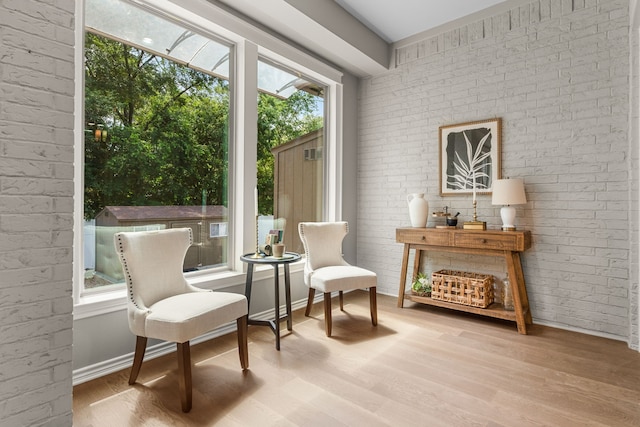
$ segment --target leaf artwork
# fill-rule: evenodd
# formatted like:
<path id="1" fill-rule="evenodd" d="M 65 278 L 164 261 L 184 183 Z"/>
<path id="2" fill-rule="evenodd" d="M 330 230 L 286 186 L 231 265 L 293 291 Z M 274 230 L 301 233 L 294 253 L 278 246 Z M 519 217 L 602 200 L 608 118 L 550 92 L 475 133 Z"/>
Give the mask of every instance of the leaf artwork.
<path id="1" fill-rule="evenodd" d="M 475 176 L 475 187 L 480 190 L 485 190 L 489 188 L 491 164 L 491 130 L 486 128 L 478 128 L 450 134 L 447 149 L 449 154 L 450 163 L 447 168 L 447 188 L 458 190 L 472 189 L 474 185 L 474 174 Z M 460 136 L 464 138 L 464 143 L 460 140 Z M 479 141 L 475 142 L 480 137 Z"/>

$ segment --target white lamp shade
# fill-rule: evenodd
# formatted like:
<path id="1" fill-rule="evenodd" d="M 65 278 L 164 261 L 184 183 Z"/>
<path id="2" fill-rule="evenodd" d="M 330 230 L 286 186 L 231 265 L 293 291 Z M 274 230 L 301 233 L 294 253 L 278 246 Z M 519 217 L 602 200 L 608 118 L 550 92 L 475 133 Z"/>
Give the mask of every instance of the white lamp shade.
<path id="1" fill-rule="evenodd" d="M 492 205 L 513 205 L 526 204 L 527 201 L 525 193 L 523 180 L 519 178 L 515 178 L 511 179 L 500 179 L 493 182 L 492 195 Z"/>

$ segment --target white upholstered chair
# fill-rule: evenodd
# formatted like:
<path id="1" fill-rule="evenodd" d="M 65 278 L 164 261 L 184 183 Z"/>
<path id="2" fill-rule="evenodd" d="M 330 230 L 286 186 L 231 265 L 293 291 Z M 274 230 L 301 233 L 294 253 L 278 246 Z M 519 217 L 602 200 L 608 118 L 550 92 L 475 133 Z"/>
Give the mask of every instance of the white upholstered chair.
<path id="1" fill-rule="evenodd" d="M 342 242 L 348 231 L 348 222 L 300 222 L 298 227 L 299 234 L 305 249 L 306 259 L 304 270 L 304 284 L 309 287 L 309 292 L 305 315 L 309 316 L 316 290 L 323 292 L 324 296 L 325 334 L 330 337 L 332 332 L 331 303 L 331 293 L 338 291 L 339 295 L 340 310 L 344 311 L 343 302 L 343 291 L 368 288 L 370 297 L 370 309 L 372 325 L 377 326 L 377 302 L 376 295 L 377 277 L 374 272 L 348 264 L 342 257 Z"/>
<path id="2" fill-rule="evenodd" d="M 180 394 L 182 411 L 189 412 L 192 405 L 191 361 L 189 341 L 224 324 L 236 321 L 240 361 L 243 371 L 248 368 L 247 328 L 248 306 L 246 297 L 240 294 L 223 292 L 215 292 L 194 287 L 188 284 L 183 275 L 183 264 L 187 249 L 191 246 L 193 239 L 189 227 L 156 231 L 122 232 L 114 234 L 114 243 L 122 265 L 128 291 L 128 320 L 131 331 L 137 336 L 134 360 L 128 384 L 135 384 L 144 356 L 148 337 L 177 343 Z"/>

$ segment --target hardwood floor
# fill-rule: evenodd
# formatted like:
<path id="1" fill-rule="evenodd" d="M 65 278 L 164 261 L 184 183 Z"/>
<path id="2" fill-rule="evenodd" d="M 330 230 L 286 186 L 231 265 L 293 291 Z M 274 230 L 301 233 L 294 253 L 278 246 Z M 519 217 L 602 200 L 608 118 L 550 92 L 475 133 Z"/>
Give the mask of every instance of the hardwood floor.
<path id="1" fill-rule="evenodd" d="M 334 307 L 332 339 L 325 336 L 322 304 L 315 304 L 309 319 L 303 316 L 303 309 L 295 312 L 293 332 L 283 331 L 280 353 L 274 349 L 274 336 L 267 327 L 249 326 L 249 371 L 243 375 L 240 365 L 235 333 L 192 347 L 193 373 L 193 409 L 188 415 L 181 412 L 178 390 L 176 355 L 172 354 L 145 362 L 135 385 L 127 386 L 128 369 L 74 387 L 74 427 L 128 426 L 528 426 L 640 426 L 640 353 L 628 349 L 625 343 L 537 325 L 532 325 L 528 336 L 519 335 L 513 323 L 409 303 L 404 309 L 396 308 L 396 298 L 378 295 L 378 327 L 371 326 L 367 291 L 345 294 L 345 313 Z"/>

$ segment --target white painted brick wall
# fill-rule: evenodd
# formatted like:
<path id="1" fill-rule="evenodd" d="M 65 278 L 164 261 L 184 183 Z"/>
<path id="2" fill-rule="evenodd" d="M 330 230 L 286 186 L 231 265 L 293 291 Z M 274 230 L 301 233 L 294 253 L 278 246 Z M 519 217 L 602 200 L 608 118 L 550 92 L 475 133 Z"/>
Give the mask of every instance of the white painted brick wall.
<path id="1" fill-rule="evenodd" d="M 406 200 L 407 193 L 425 192 L 432 212 L 448 205 L 453 212 L 461 211 L 462 222 L 472 216 L 471 196 L 439 197 L 438 127 L 442 125 L 499 117 L 503 119 L 502 176 L 524 177 L 529 203 L 518 208 L 517 226 L 533 231 L 533 247 L 522 256 L 534 321 L 629 340 L 632 333 L 629 326 L 630 290 L 637 294 L 630 284 L 630 187 L 637 188 L 637 171 L 631 174 L 628 132 L 629 95 L 629 16 L 627 0 L 537 0 L 504 13 L 397 49 L 395 70 L 364 80 L 360 88 L 359 189 L 358 263 L 379 273 L 378 291 L 397 296 L 402 247 L 395 242 L 395 228 L 410 225 Z M 427 273 L 448 266 L 505 276 L 504 264 L 488 257 L 437 255 L 424 266 Z M 492 206 L 490 196 L 478 196 L 478 216 L 492 228 L 500 228 L 499 208 Z"/>
<path id="2" fill-rule="evenodd" d="M 71 426 L 72 381 L 71 377 L 72 321 L 73 115 L 74 77 L 74 0 L 7 0 L 0 3 L 0 356 L 0 426 Z"/>

